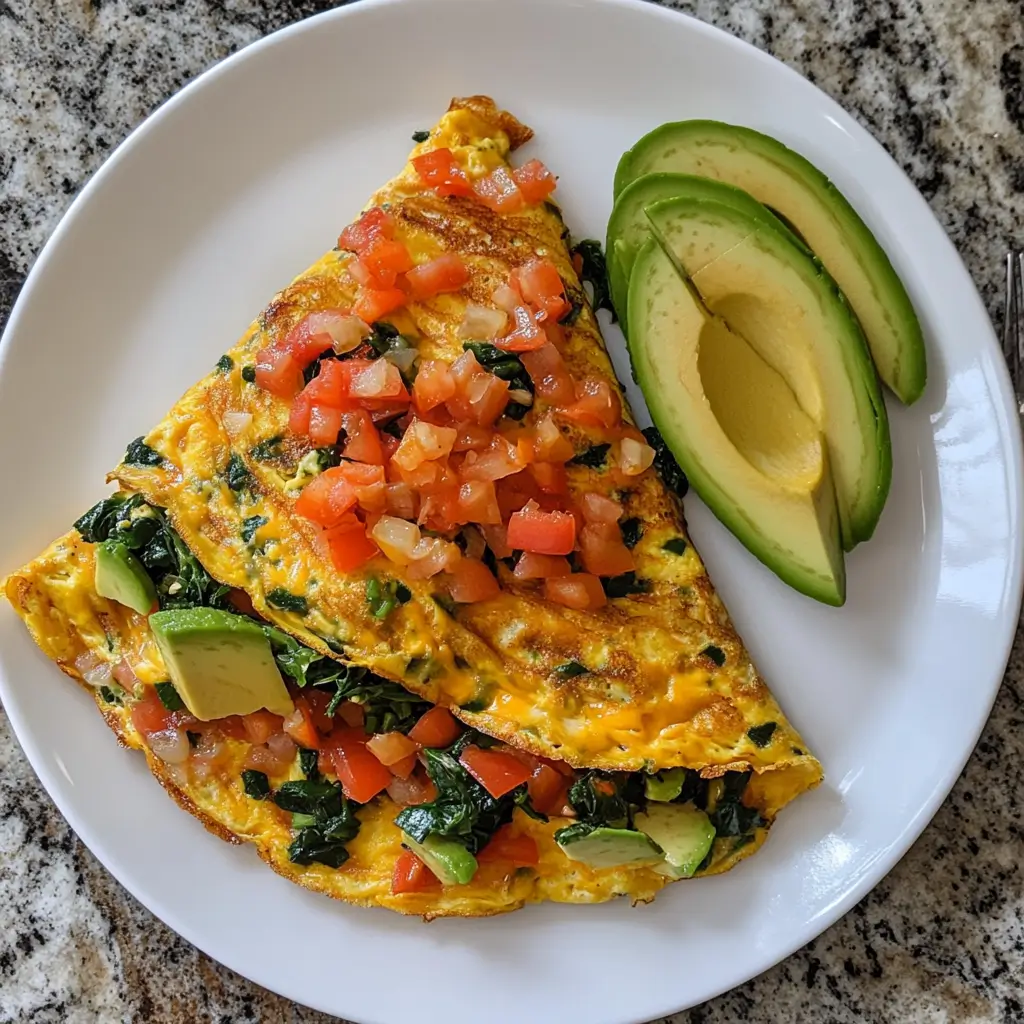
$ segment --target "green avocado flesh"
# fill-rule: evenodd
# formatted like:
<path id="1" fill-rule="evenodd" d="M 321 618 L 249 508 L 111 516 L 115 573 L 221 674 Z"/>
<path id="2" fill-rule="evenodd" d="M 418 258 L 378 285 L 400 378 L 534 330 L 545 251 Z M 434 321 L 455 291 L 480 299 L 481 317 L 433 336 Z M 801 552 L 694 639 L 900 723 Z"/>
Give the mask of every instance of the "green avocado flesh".
<path id="1" fill-rule="evenodd" d="M 754 220 L 765 221 L 789 235 L 789 229 L 759 202 L 740 189 L 710 178 L 678 173 L 652 173 L 633 180 L 617 196 L 607 229 L 606 254 L 609 285 L 613 304 L 624 333 L 628 330 L 628 281 L 636 255 L 649 236 L 651 229 L 645 210 L 647 206 L 671 198 L 682 197 L 713 200 L 736 208 Z M 795 235 L 792 241 L 803 249 L 803 244 Z"/>
<path id="2" fill-rule="evenodd" d="M 269 640 L 259 625 L 246 617 L 211 608 L 188 608 L 157 612 L 150 616 L 149 623 L 174 686 L 190 711 L 196 718 L 206 721 L 234 715 L 244 715 L 264 708 L 280 715 L 290 715 L 294 707 L 274 659 Z"/>
<path id="3" fill-rule="evenodd" d="M 635 827 L 650 837 L 664 851 L 664 863 L 655 869 L 674 878 L 688 878 L 692 876 L 708 854 L 716 835 L 716 831 L 707 814 L 691 804 L 655 804 L 648 806 L 646 812 L 635 815 Z"/>
<path id="4" fill-rule="evenodd" d="M 675 265 L 682 271 L 712 316 L 719 318 L 780 376 L 796 398 L 796 402 L 825 439 L 837 497 L 843 545 L 848 550 L 873 534 L 891 483 L 891 449 L 886 412 L 878 380 L 862 332 L 828 274 L 786 235 L 732 207 L 705 200 L 671 199 L 649 206 L 646 211 L 656 237 Z M 757 416 L 783 427 L 773 403 L 763 400 L 745 408 L 730 399 L 731 418 Z"/>
<path id="5" fill-rule="evenodd" d="M 687 771 L 683 768 L 669 768 L 652 775 L 647 775 L 644 780 L 646 798 L 651 801 L 668 802 L 673 800 L 681 794 Z"/>
<path id="6" fill-rule="evenodd" d="M 478 866 L 476 859 L 466 848 L 454 840 L 428 834 L 423 843 L 419 843 L 403 832 L 403 843 L 426 864 L 431 871 L 442 883 L 447 885 L 466 884 L 471 881 L 475 874 Z"/>
<path id="7" fill-rule="evenodd" d="M 881 246 L 839 190 L 807 160 L 774 139 L 752 130 L 714 121 L 698 120 L 664 124 L 647 135 L 621 157 L 613 185 L 617 199 L 635 181 L 645 175 L 669 172 L 701 176 L 735 185 L 774 211 L 795 228 L 838 284 L 861 324 L 881 378 L 903 402 L 910 404 L 920 397 L 926 384 L 926 358 L 922 331 L 909 296 Z"/>
<path id="8" fill-rule="evenodd" d="M 629 305 L 630 325 L 629 348 L 634 371 L 655 424 L 701 498 L 747 548 L 786 582 L 804 594 L 835 606 L 845 600 L 845 573 L 834 490 L 826 447 L 814 422 L 804 413 L 784 379 L 720 318 L 711 315 L 690 288 L 656 238 L 651 238 L 641 249 L 631 274 Z"/>
<path id="9" fill-rule="evenodd" d="M 597 827 L 587 834 L 558 841 L 559 846 L 568 858 L 598 868 L 606 868 L 632 864 L 646 863 L 655 864 L 662 860 L 661 850 L 644 833 L 628 829 Z"/>
<path id="10" fill-rule="evenodd" d="M 143 615 L 149 613 L 157 604 L 157 594 L 154 584 L 142 564 L 123 543 L 108 540 L 101 543 L 95 548 L 95 589 L 99 596 L 119 603 Z"/>

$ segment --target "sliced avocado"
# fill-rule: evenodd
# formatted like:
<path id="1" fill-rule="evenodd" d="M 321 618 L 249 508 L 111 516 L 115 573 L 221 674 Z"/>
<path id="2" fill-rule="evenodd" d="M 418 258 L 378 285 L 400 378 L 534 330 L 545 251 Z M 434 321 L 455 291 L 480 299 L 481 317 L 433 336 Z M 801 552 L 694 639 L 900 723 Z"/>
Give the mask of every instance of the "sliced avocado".
<path id="1" fill-rule="evenodd" d="M 648 836 L 641 832 L 623 828 L 570 826 L 554 834 L 558 845 L 569 859 L 585 863 L 592 867 L 603 868 L 642 863 L 657 863 L 661 858 L 661 852 Z"/>
<path id="2" fill-rule="evenodd" d="M 669 768 L 645 777 L 645 795 L 648 800 L 660 802 L 670 802 L 681 794 L 687 771 L 683 768 Z"/>
<path id="3" fill-rule="evenodd" d="M 844 547 L 848 550 L 872 535 L 889 492 L 892 464 L 888 423 L 879 383 L 862 331 L 830 277 L 789 236 L 722 203 L 684 198 L 664 201 L 646 207 L 653 231 L 677 266 L 681 268 L 709 311 L 727 323 L 788 385 L 802 409 L 825 437 L 835 485 Z"/>
<path id="4" fill-rule="evenodd" d="M 837 509 L 827 453 L 816 426 L 801 409 L 785 381 L 739 336 L 705 309 L 654 237 L 642 247 L 631 275 L 629 309 L 631 324 L 629 347 L 633 368 L 656 426 L 702 500 L 755 556 L 798 591 L 827 603 L 840 606 L 845 598 L 845 575 Z"/>
<path id="5" fill-rule="evenodd" d="M 660 846 L 664 852 L 664 864 L 655 869 L 678 879 L 691 877 L 707 855 L 715 838 L 716 831 L 707 814 L 689 803 L 683 804 L 655 804 L 647 808 L 646 812 L 635 815 L 635 826 Z"/>
<path id="6" fill-rule="evenodd" d="M 881 246 L 837 187 L 810 162 L 771 137 L 752 130 L 715 121 L 697 120 L 664 124 L 647 135 L 621 157 L 615 176 L 616 197 L 635 179 L 653 172 L 675 172 L 698 175 L 723 181 L 743 189 L 792 224 L 839 285 L 864 329 L 878 371 L 885 383 L 908 405 L 921 396 L 926 383 L 926 355 L 921 327 L 908 294 Z"/>
<path id="7" fill-rule="evenodd" d="M 149 623 L 174 685 L 190 712 L 198 719 L 207 721 L 233 715 L 243 715 L 265 708 L 277 714 L 288 715 L 295 709 L 273 657 L 269 640 L 258 624 L 246 617 L 211 608 L 190 608 L 161 611 L 150 616 Z"/>
<path id="8" fill-rule="evenodd" d="M 95 552 L 95 589 L 99 596 L 119 603 L 143 615 L 147 614 L 157 605 L 157 593 L 152 580 L 141 563 L 124 543 L 108 540 L 97 545 Z"/>
<path id="9" fill-rule="evenodd" d="M 447 885 L 468 884 L 475 875 L 478 865 L 475 857 L 462 845 L 455 840 L 429 834 L 420 844 L 403 831 L 403 841 L 416 856 L 420 858 L 440 881 Z"/>
<path id="10" fill-rule="evenodd" d="M 682 197 L 713 200 L 736 208 L 755 220 L 765 220 L 784 231 L 790 231 L 767 208 L 740 189 L 713 179 L 689 174 L 667 173 L 652 173 L 633 180 L 618 195 L 608 224 L 606 248 L 609 284 L 613 303 L 621 326 L 628 331 L 627 301 L 629 275 L 639 249 L 650 235 L 650 224 L 644 211 L 646 206 L 671 198 Z M 793 235 L 794 244 L 805 248 L 797 237 Z"/>

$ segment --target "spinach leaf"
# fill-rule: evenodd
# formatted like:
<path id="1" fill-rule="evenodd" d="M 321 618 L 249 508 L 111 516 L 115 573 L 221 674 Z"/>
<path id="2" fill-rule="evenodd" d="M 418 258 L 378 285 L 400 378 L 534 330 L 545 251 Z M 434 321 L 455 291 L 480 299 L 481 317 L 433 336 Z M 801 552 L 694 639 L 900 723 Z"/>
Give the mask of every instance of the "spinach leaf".
<path id="1" fill-rule="evenodd" d="M 642 431 L 649 445 L 653 448 L 655 453 L 653 465 L 668 489 L 674 493 L 680 498 L 684 497 L 688 490 L 688 480 L 656 427 L 650 426 Z"/>
<path id="2" fill-rule="evenodd" d="M 614 774 L 596 770 L 590 770 L 580 777 L 569 790 L 569 801 L 581 821 L 597 826 L 627 827 L 630 819 L 630 807 L 625 792 L 627 779 L 619 773 Z"/>
<path id="3" fill-rule="evenodd" d="M 770 721 L 750 728 L 747 732 L 749 738 L 758 748 L 764 748 L 770 743 L 771 739 L 777 728 L 777 722 Z"/>
<path id="4" fill-rule="evenodd" d="M 585 674 L 589 671 L 584 665 L 575 660 L 571 660 L 555 667 L 554 673 L 562 679 L 570 679 Z"/>
<path id="5" fill-rule="evenodd" d="M 722 778 L 723 791 L 709 817 L 716 830 L 717 836 L 739 836 L 749 833 L 764 822 L 756 808 L 749 807 L 742 803 L 741 797 L 753 772 L 728 771 Z"/>
<path id="6" fill-rule="evenodd" d="M 320 472 L 339 466 L 342 460 L 341 455 L 341 448 L 337 445 L 330 445 L 315 449 L 317 461 L 317 466 Z"/>
<path id="7" fill-rule="evenodd" d="M 250 457 L 256 461 L 261 462 L 270 461 L 280 457 L 282 453 L 281 446 L 283 439 L 282 435 L 275 435 L 260 442 L 253 446 L 249 452 Z"/>
<path id="8" fill-rule="evenodd" d="M 378 355 L 382 355 L 397 348 L 406 347 L 411 347 L 407 341 L 395 327 L 387 322 L 377 321 L 371 325 L 371 336 L 367 339 L 369 344 Z"/>
<path id="9" fill-rule="evenodd" d="M 264 516 L 254 515 L 243 520 L 240 536 L 243 542 L 247 544 L 252 542 L 257 531 L 261 527 L 269 522 L 269 518 Z"/>
<path id="10" fill-rule="evenodd" d="M 128 444 L 123 460 L 123 464 L 150 467 L 154 467 L 160 464 L 162 458 L 156 450 L 146 444 L 141 436 Z"/>
<path id="11" fill-rule="evenodd" d="M 270 786 L 267 774 L 257 770 L 245 769 L 241 774 L 244 791 L 251 799 L 264 800 L 270 796 Z"/>
<path id="12" fill-rule="evenodd" d="M 298 686 L 305 687 L 308 681 L 307 672 L 311 665 L 319 661 L 329 661 L 316 651 L 301 644 L 288 634 L 270 625 L 263 625 L 263 630 L 271 644 L 272 651 L 279 669 L 283 674 L 292 678 Z"/>
<path id="13" fill-rule="evenodd" d="M 428 140 L 430 136 L 430 130 L 417 130 L 412 135 L 412 140 L 417 143 L 422 143 Z"/>
<path id="14" fill-rule="evenodd" d="M 332 684 L 337 688 L 325 712 L 332 717 L 342 702 L 348 700 L 360 705 L 364 712 L 366 732 L 371 733 L 394 731 L 407 732 L 431 706 L 408 692 L 401 686 L 358 667 L 349 666 L 324 658 L 327 664 L 323 666 L 325 677 L 314 682 L 314 686 Z"/>
<path id="15" fill-rule="evenodd" d="M 118 706 L 123 706 L 124 701 L 123 698 L 124 691 L 119 687 L 115 688 L 104 685 L 99 688 L 100 697 L 106 704 Z"/>
<path id="16" fill-rule="evenodd" d="M 116 529 L 119 522 L 127 520 L 132 509 L 139 507 L 144 501 L 141 495 L 115 494 L 98 502 L 74 522 L 73 526 L 88 543 L 97 543 L 109 539 Z"/>
<path id="17" fill-rule="evenodd" d="M 314 815 L 320 821 L 342 813 L 344 800 L 340 784 L 321 779 L 307 779 L 284 782 L 273 795 L 274 802 L 285 811 Z"/>
<path id="18" fill-rule="evenodd" d="M 576 823 L 557 830 L 553 835 L 555 842 L 560 844 L 573 841 L 585 837 L 590 834 L 599 826 L 590 823 L 577 821 Z"/>
<path id="19" fill-rule="evenodd" d="M 613 577 L 602 577 L 601 582 L 606 594 L 610 598 L 619 598 L 634 594 L 645 593 L 650 590 L 650 584 L 648 580 L 637 578 L 635 572 L 630 571 Z"/>
<path id="20" fill-rule="evenodd" d="M 215 366 L 215 371 L 219 373 L 225 373 L 230 372 L 234 365 L 234 363 L 231 357 L 225 354 L 217 362 Z"/>
<path id="21" fill-rule="evenodd" d="M 539 821 L 546 822 L 549 820 L 547 815 L 539 811 L 534 807 L 526 784 L 524 783 L 511 792 L 514 804 L 530 817 Z"/>
<path id="22" fill-rule="evenodd" d="M 574 245 L 571 250 L 572 255 L 578 254 L 583 262 L 580 277 L 581 281 L 590 283 L 593 290 L 592 305 L 595 311 L 604 308 L 610 311 L 614 321 L 616 313 L 610 299 L 605 257 L 599 242 L 592 239 L 584 239 Z"/>
<path id="23" fill-rule="evenodd" d="M 291 593 L 283 588 L 275 588 L 265 595 L 267 602 L 273 607 L 303 615 L 308 614 L 308 603 L 305 597 Z"/>
<path id="24" fill-rule="evenodd" d="M 631 517 L 624 520 L 620 521 L 619 526 L 623 541 L 626 547 L 631 549 L 635 547 L 643 535 L 643 521 L 638 517 Z"/>
<path id="25" fill-rule="evenodd" d="M 605 467 L 607 454 L 611 446 L 610 443 L 593 444 L 567 461 L 569 465 L 579 465 L 594 469 L 601 469 Z"/>
<path id="26" fill-rule="evenodd" d="M 236 453 L 232 453 L 225 472 L 226 481 L 231 491 L 238 492 L 249 487 L 252 481 L 252 477 L 241 457 Z"/>
<path id="27" fill-rule="evenodd" d="M 687 544 L 686 540 L 680 537 L 677 537 L 669 539 L 662 544 L 662 549 L 670 553 L 680 556 L 686 553 L 687 548 Z"/>
<path id="28" fill-rule="evenodd" d="M 411 591 L 403 583 L 393 580 L 383 583 L 376 577 L 369 577 L 366 583 L 366 600 L 370 613 L 375 619 L 384 620 L 398 605 L 407 603 L 412 597 Z"/>
<path id="29" fill-rule="evenodd" d="M 509 383 L 510 390 L 520 390 L 534 394 L 534 384 L 520 359 L 513 353 L 502 351 L 492 344 L 484 342 L 469 341 L 463 343 L 464 350 L 472 351 L 477 360 L 486 370 Z M 532 406 L 517 402 L 508 402 L 503 415 L 513 419 L 521 419 Z"/>
<path id="30" fill-rule="evenodd" d="M 701 650 L 700 654 L 707 657 L 719 667 L 723 667 L 727 658 L 723 650 L 715 645 L 708 645 Z"/>
<path id="31" fill-rule="evenodd" d="M 248 383 L 254 383 L 256 379 L 256 369 L 254 365 L 245 365 L 241 371 L 241 376 L 244 381 Z"/>
<path id="32" fill-rule="evenodd" d="M 165 709 L 172 712 L 182 710 L 185 708 L 184 702 L 172 682 L 159 682 L 155 684 L 155 689 L 159 698 Z"/>
<path id="33" fill-rule="evenodd" d="M 560 318 L 559 323 L 566 326 L 572 326 L 578 319 L 582 311 L 585 298 L 578 290 L 568 284 L 565 289 L 566 298 L 570 303 L 570 309 Z"/>
<path id="34" fill-rule="evenodd" d="M 318 766 L 318 751 L 304 748 L 299 748 L 299 757 L 300 767 L 307 780 L 318 780 L 320 776 Z"/>
<path id="35" fill-rule="evenodd" d="M 300 865 L 319 863 L 337 869 L 350 857 L 346 846 L 358 833 L 360 825 L 348 801 L 344 801 L 343 813 L 300 829 L 288 849 L 289 860 Z"/>

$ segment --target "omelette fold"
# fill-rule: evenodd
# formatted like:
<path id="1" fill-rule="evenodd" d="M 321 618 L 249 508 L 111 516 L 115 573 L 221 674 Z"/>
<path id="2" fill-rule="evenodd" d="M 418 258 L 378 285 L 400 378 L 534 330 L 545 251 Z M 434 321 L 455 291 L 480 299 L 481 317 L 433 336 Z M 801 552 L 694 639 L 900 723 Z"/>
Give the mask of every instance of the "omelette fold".
<path id="1" fill-rule="evenodd" d="M 151 770 L 177 801 L 225 839 L 252 841 L 271 867 L 303 885 L 351 901 L 429 916 L 495 914 L 541 899 L 591 903 L 620 894 L 647 901 L 671 878 L 717 873 L 757 850 L 781 807 L 821 780 L 821 768 L 772 697 L 736 634 L 687 533 L 681 503 L 686 481 L 656 434 L 637 430 L 606 351 L 580 274 L 592 274 L 592 250 L 572 246 L 558 207 L 549 197 L 556 180 L 537 159 L 513 167 L 510 157 L 533 133 L 485 96 L 455 101 L 433 130 L 421 133 L 405 169 L 378 192 L 334 247 L 273 299 L 232 347 L 152 432 L 133 442 L 111 477 L 123 490 L 5 583 L 6 594 L 45 653 L 86 686 L 123 744 L 144 750 Z M 140 518 L 158 518 L 166 543 L 146 564 L 161 612 L 191 604 L 239 613 L 269 632 L 288 699 L 313 709 L 302 733 L 240 714 L 208 721 L 156 701 L 174 675 L 145 615 L 97 594 L 95 549 L 109 538 L 134 543 Z M 697 810 L 705 832 L 702 857 L 666 870 L 646 847 L 628 863 L 582 862 L 567 851 L 592 832 L 637 831 L 663 801 Z M 401 760 L 422 792 L 382 785 L 368 797 L 324 751 L 338 749 L 343 731 L 359 751 L 382 736 L 412 738 L 426 713 L 449 715 L 455 732 Z M 417 846 L 412 835 L 452 837 L 482 859 L 469 880 L 397 882 Z M 240 779 L 286 733 L 320 758 L 267 759 L 266 792 L 256 797 Z M 333 815 L 290 810 L 287 785 L 324 786 Z M 495 805 L 453 825 L 447 785 Z M 466 764 L 466 744 L 510 773 L 507 791 Z M 95 683 L 116 670 L 128 681 L 119 694 Z M 377 732 L 379 704 L 406 709 Z M 538 779 L 559 776 L 541 810 Z M 348 674 L 363 680 L 346 700 Z"/>

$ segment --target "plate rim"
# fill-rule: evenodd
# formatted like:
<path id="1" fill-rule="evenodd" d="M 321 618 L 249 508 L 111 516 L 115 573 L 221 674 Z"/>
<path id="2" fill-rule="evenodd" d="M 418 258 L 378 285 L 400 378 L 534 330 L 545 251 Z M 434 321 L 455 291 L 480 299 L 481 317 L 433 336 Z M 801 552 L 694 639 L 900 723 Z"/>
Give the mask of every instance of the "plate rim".
<path id="1" fill-rule="evenodd" d="M 914 182 L 873 134 L 824 90 L 784 62 L 735 35 L 685 12 L 645 0 L 590 0 L 595 3 L 673 22 L 682 19 L 693 33 L 706 36 L 811 88 L 828 107 L 841 130 L 885 158 L 890 170 L 908 183 L 921 207 L 941 233 L 949 256 L 963 277 L 965 303 L 969 302 L 986 327 L 979 345 L 995 352 L 987 382 L 1000 400 L 994 407 L 1006 453 L 1007 488 L 1011 503 L 1009 519 L 1019 534 L 1024 516 L 1024 450 L 1016 399 L 995 331 L 977 287 L 963 259 Z M 873 890 L 896 866 L 935 816 L 973 754 L 1002 685 L 1019 622 L 1024 583 L 1024 547 L 1015 544 L 1005 589 L 1019 615 L 1006 629 L 998 676 L 988 684 L 989 696 L 979 707 L 979 720 L 962 755 L 953 761 L 896 839 L 851 886 L 801 928 L 796 928 L 789 942 L 773 946 L 727 983 L 713 986 L 692 1002 L 662 1004 L 630 1020 L 638 1024 L 683 1010 L 719 996 L 756 977 L 788 957 L 828 929 Z M 25 306 L 71 226 L 118 165 L 175 110 L 213 82 L 262 51 L 284 44 L 293 36 L 314 32 L 329 21 L 356 16 L 367 9 L 404 8 L 414 0 L 360 0 L 296 21 L 249 43 L 212 65 L 152 110 L 114 149 L 89 178 L 62 216 L 34 261 L 11 310 L 0 341 L 0 373 L 2 377 Z M 178 916 L 171 901 L 128 880 L 117 857 L 109 855 L 103 836 L 83 822 L 72 801 L 64 799 L 26 720 L 7 698 L 10 683 L 0 670 L 0 696 L 14 735 L 42 786 L 77 836 L 116 881 L 151 913 L 205 955 L 257 985 L 268 985 L 235 963 L 236 955 L 216 955 L 207 948 L 203 934 Z M 337 1009 L 275 984 L 273 991 L 299 1004 L 333 1015 Z M 386 1017 L 363 1017 L 364 1024 L 392 1024 Z M 462 0 L 415 0 L 419 4 L 449 5 Z M 575 7 L 577 0 L 545 0 Z M 504 0 L 485 0 L 497 8 Z"/>

